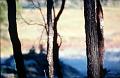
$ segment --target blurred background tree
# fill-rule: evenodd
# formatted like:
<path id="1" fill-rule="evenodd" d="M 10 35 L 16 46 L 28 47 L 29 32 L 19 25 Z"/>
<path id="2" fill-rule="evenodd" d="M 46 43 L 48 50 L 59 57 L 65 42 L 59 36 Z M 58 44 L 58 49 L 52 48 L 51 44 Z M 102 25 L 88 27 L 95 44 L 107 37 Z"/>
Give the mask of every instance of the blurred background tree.
<path id="1" fill-rule="evenodd" d="M 4 22 L 5 18 L 6 6 L 6 2 L 4 1 L 0 1 L 0 24 L 2 24 Z"/>
<path id="2" fill-rule="evenodd" d="M 0 38 L 3 39 L 7 40 L 8 38 L 7 39 L 7 34 L 6 30 L 7 32 L 7 27 L 6 23 L 5 19 L 6 21 L 6 11 L 7 13 L 6 9 L 7 11 L 6 2 L 7 1 L 3 0 L 1 1 L 0 2 Z"/>

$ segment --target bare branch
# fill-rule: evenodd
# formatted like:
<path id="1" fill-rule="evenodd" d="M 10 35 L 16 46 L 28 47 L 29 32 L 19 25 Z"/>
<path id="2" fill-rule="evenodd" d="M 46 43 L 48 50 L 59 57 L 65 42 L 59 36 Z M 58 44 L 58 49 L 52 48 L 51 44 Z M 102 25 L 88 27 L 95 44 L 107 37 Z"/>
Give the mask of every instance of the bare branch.
<path id="1" fill-rule="evenodd" d="M 45 25 L 37 23 L 31 23 L 23 18 L 21 14 L 20 15 L 21 18 L 26 24 L 31 25 L 36 25 L 43 26 L 44 28 Z"/>
<path id="2" fill-rule="evenodd" d="M 39 43 L 40 44 L 43 36 L 44 30 L 45 29 L 43 29 L 40 36 Z"/>
<path id="3" fill-rule="evenodd" d="M 54 20 L 54 21 L 58 21 L 60 16 L 61 16 L 62 13 L 64 9 L 65 3 L 66 0 L 62 0 L 62 4 L 60 10 Z"/>
<path id="4" fill-rule="evenodd" d="M 42 18 L 45 24 L 46 24 L 44 15 L 43 15 L 40 3 L 37 1 L 39 7 L 37 7 L 33 1 L 34 0 L 32 0 L 32 4 L 33 4 L 35 8 L 38 8 L 42 16 Z"/>
<path id="5" fill-rule="evenodd" d="M 39 6 L 38 8 L 42 16 L 44 23 L 46 24 L 44 15 L 43 15 L 40 3 L 38 2 L 37 2 Z"/>
<path id="6" fill-rule="evenodd" d="M 55 20 L 55 8 L 53 4 L 53 14 Z M 54 2 L 53 1 L 53 3 L 54 3 Z"/>
<path id="7" fill-rule="evenodd" d="M 48 36 L 48 34 L 47 25 L 45 19 L 44 15 L 43 15 L 40 3 L 37 1 L 39 7 L 37 7 L 33 1 L 34 0 L 32 0 L 32 4 L 33 4 L 35 8 L 38 8 L 42 16 L 43 22 L 44 20 L 45 28 Z"/>

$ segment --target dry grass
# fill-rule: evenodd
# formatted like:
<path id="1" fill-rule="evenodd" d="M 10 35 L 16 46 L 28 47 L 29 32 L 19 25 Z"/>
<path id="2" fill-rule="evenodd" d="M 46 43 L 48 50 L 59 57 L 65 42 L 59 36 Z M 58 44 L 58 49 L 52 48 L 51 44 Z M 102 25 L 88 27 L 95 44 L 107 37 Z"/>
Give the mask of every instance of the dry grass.
<path id="1" fill-rule="evenodd" d="M 84 11 L 79 9 L 65 9 L 58 23 L 58 28 L 59 32 L 62 37 L 63 41 L 61 48 L 61 50 L 68 48 L 72 48 L 79 49 L 79 48 L 84 49 L 85 47 L 85 39 L 84 22 Z M 104 7 L 104 19 L 105 24 L 104 28 L 105 46 L 107 48 L 120 48 L 120 16 L 120 12 L 119 8 L 115 7 L 117 8 L 110 7 L 112 8 Z M 19 35 L 22 45 L 22 49 L 24 50 L 28 50 L 33 45 L 37 46 L 36 47 L 37 49 L 39 41 L 39 40 L 43 27 L 36 25 L 29 25 L 29 26 L 26 24 L 20 19 L 18 19 L 18 31 Z M 30 23 L 35 23 L 33 22 L 40 23 L 45 23 L 42 20 L 42 18 L 38 10 L 23 10 L 22 12 L 22 16 L 28 21 L 30 21 Z M 5 56 L 11 54 L 12 52 L 10 44 L 10 42 L 6 43 L 7 42 L 2 40 L 2 45 L 1 56 Z M 44 15 L 46 14 L 45 11 L 47 10 L 43 9 L 44 13 Z M 9 47 L 6 47 L 5 44 L 9 44 Z M 45 43 L 45 40 L 42 40 L 42 43 Z M 46 37 L 42 38 L 45 39 L 46 39 Z M 45 31 L 44 34 L 45 36 Z M 4 46 L 4 51 L 3 49 Z"/>

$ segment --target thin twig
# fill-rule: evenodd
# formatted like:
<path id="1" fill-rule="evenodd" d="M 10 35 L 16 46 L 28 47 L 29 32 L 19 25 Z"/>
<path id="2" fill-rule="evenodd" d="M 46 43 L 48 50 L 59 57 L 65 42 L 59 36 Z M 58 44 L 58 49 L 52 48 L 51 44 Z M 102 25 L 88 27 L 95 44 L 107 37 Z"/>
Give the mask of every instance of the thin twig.
<path id="1" fill-rule="evenodd" d="M 34 0 L 32 0 L 32 4 L 33 4 L 35 8 L 38 8 L 40 12 L 42 16 L 43 22 L 44 20 L 45 28 L 48 36 L 47 26 L 44 15 L 43 15 L 40 3 L 37 1 L 37 2 L 39 6 L 40 7 L 37 7 L 33 1 Z"/>
<path id="2" fill-rule="evenodd" d="M 30 23 L 26 20 L 23 18 L 21 14 L 19 14 L 21 18 L 26 24 L 31 25 L 36 25 L 43 26 L 44 28 L 45 25 L 37 23 Z"/>
<path id="3" fill-rule="evenodd" d="M 45 29 L 43 29 L 40 36 L 39 43 L 40 44 L 43 36 L 44 30 Z"/>
<path id="4" fill-rule="evenodd" d="M 55 20 L 55 7 L 53 5 L 53 14 Z M 54 5 L 54 2 L 53 3 Z"/>

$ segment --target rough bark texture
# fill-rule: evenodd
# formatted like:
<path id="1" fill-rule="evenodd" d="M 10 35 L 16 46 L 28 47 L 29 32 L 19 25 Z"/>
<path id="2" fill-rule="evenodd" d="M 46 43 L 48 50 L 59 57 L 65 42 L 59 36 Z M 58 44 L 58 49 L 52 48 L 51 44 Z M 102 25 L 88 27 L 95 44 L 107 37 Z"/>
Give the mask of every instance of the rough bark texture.
<path id="1" fill-rule="evenodd" d="M 48 31 L 48 36 L 47 49 L 47 56 L 49 67 L 49 78 L 54 78 L 54 68 L 53 55 L 53 34 L 54 34 L 52 20 L 52 12 L 53 4 L 53 0 L 47 0 L 47 17 Z"/>
<path id="2" fill-rule="evenodd" d="M 15 0 L 7 0 L 8 8 L 8 16 L 9 26 L 9 30 L 10 38 L 12 43 L 14 55 L 15 60 L 16 64 L 17 72 L 19 78 L 26 78 L 26 74 L 24 64 L 22 53 L 21 49 L 21 45 L 20 41 L 18 37 L 17 29 L 16 18 L 16 4 Z"/>
<path id="3" fill-rule="evenodd" d="M 103 30 L 103 12 L 102 7 L 100 1 L 100 0 L 95 1 L 97 2 L 96 15 L 97 13 L 97 26 L 98 40 L 98 44 L 99 58 L 100 68 L 101 78 L 103 75 L 103 61 L 104 47 L 104 43 Z"/>
<path id="4" fill-rule="evenodd" d="M 96 17 L 95 10 L 96 12 L 95 8 L 96 2 L 95 0 L 84 0 L 84 12 L 85 16 L 84 14 L 85 18 L 85 25 L 86 39 L 86 44 L 87 58 L 87 64 L 88 72 L 87 70 L 88 76 L 88 78 L 100 78 L 100 66 L 98 58 L 99 58 L 98 47 L 98 39 L 97 30 Z"/>

